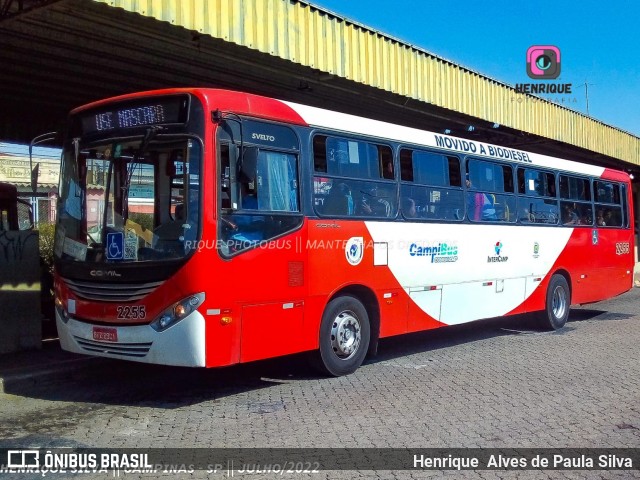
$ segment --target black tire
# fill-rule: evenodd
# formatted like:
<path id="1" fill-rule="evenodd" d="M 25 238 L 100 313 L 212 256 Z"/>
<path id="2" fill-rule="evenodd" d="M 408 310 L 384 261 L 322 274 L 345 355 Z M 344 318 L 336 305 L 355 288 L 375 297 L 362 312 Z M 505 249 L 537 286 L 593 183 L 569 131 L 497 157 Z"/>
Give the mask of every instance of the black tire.
<path id="1" fill-rule="evenodd" d="M 562 329 L 565 325 L 569 316 L 571 301 L 571 294 L 569 286 L 565 277 L 559 274 L 554 274 L 549 283 L 546 295 L 546 303 L 545 310 L 538 313 L 538 320 L 541 327 L 546 329 L 555 330 Z"/>
<path id="2" fill-rule="evenodd" d="M 321 373 L 333 376 L 340 376 L 352 373 L 362 364 L 367 353 L 370 341 L 370 326 L 368 314 L 362 303 L 357 299 L 351 296 L 340 296 L 329 302 L 324 311 L 319 332 L 319 350 L 315 352 L 313 364 Z"/>

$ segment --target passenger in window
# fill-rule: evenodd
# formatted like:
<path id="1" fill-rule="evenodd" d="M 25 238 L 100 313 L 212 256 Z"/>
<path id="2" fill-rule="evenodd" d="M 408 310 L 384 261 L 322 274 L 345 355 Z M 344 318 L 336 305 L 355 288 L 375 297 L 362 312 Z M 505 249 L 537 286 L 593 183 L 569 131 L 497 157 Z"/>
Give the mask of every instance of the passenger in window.
<path id="1" fill-rule="evenodd" d="M 360 214 L 367 216 L 391 217 L 391 203 L 383 197 L 381 192 L 374 186 L 367 192 L 362 192 L 363 196 L 360 205 Z"/>
<path id="2" fill-rule="evenodd" d="M 592 225 L 593 223 L 593 213 L 591 209 L 592 208 L 587 208 L 586 209 L 584 205 L 581 205 L 579 209 L 576 209 L 576 210 L 580 216 L 580 219 L 579 224 L 582 225 Z"/>
<path id="3" fill-rule="evenodd" d="M 417 218 L 417 213 L 415 200 L 409 197 L 403 197 L 401 206 L 403 214 L 406 218 Z"/>
<path id="4" fill-rule="evenodd" d="M 387 179 L 394 179 L 394 176 L 393 163 L 391 160 L 387 160 L 383 162 L 382 177 L 382 178 Z"/>
<path id="5" fill-rule="evenodd" d="M 344 183 L 334 183 L 323 205 L 323 214 L 340 215 L 353 215 L 354 211 L 354 203 L 350 188 Z"/>
<path id="6" fill-rule="evenodd" d="M 580 195 L 579 199 L 582 200 L 589 200 L 589 196 L 587 192 L 587 185 L 588 185 L 586 181 L 581 181 L 580 192 L 579 196 Z"/>
<path id="7" fill-rule="evenodd" d="M 470 220 L 480 220 L 480 214 L 476 215 L 476 211 L 475 192 L 467 192 L 467 204 L 468 216 Z M 473 185 L 469 177 L 469 175 L 467 172 L 465 183 L 467 189 L 471 189 Z"/>
<path id="8" fill-rule="evenodd" d="M 488 194 L 481 192 L 468 192 L 468 199 L 469 219 L 477 221 L 486 221 L 497 220 L 495 205 L 495 198 L 493 194 Z M 471 182 L 467 179 L 467 185 L 470 186 Z"/>
<path id="9" fill-rule="evenodd" d="M 596 225 L 599 226 L 606 226 L 606 222 L 605 222 L 602 210 L 597 210 L 596 217 Z"/>
<path id="10" fill-rule="evenodd" d="M 521 222 L 530 223 L 535 223 L 536 219 L 536 218 L 535 214 L 530 211 L 529 208 L 525 207 L 521 210 L 520 216 L 520 220 Z"/>
<path id="11" fill-rule="evenodd" d="M 548 185 L 548 190 L 549 196 L 554 197 L 556 196 L 556 190 L 555 183 L 553 182 L 549 182 Z"/>
<path id="12" fill-rule="evenodd" d="M 481 216 L 482 220 L 497 220 L 498 218 L 496 213 L 495 202 L 495 194 L 487 194 L 483 193 L 481 199 L 482 203 L 481 208 Z M 480 198 L 476 197 L 477 204 Z"/>
<path id="13" fill-rule="evenodd" d="M 579 217 L 575 211 L 575 207 L 569 204 L 565 204 L 563 207 L 563 224 L 568 225 L 574 225 L 579 224 Z"/>

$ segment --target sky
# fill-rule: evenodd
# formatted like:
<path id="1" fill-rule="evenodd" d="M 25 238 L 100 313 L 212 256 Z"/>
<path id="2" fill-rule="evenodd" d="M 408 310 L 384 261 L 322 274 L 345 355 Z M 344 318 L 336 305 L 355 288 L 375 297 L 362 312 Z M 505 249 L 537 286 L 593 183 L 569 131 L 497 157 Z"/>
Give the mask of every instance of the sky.
<path id="1" fill-rule="evenodd" d="M 0 142 L 0 154 L 4 154 L 13 155 L 21 157 L 28 156 L 28 145 Z M 34 146 L 32 151 L 33 153 L 33 157 L 41 159 L 44 158 L 59 160 L 61 149 L 57 148 Z"/>
<path id="2" fill-rule="evenodd" d="M 512 86 L 519 83 L 543 83 L 526 76 L 526 51 L 532 45 L 553 45 L 560 49 L 561 74 L 557 79 L 545 82 L 572 83 L 572 93 L 567 95 L 545 95 L 576 111 L 587 114 L 586 92 L 588 92 L 588 113 L 591 117 L 640 137 L 640 26 L 640 0 L 595 0 L 572 1 L 529 0 L 522 2 L 511 0 L 476 1 L 418 0 L 310 0 L 313 4 L 408 43 L 494 79 Z"/>

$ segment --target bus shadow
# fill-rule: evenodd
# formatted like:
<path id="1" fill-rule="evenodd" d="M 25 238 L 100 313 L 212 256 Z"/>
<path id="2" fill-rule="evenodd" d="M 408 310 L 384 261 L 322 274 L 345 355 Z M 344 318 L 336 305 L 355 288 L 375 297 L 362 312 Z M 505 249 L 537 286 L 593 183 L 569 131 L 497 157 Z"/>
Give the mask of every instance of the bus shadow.
<path id="1" fill-rule="evenodd" d="M 427 331 L 401 335 L 380 340 L 378 356 L 370 359 L 367 363 L 378 363 L 410 355 L 438 350 L 476 342 L 496 337 L 540 333 L 540 329 L 536 328 L 535 321 L 527 315 L 519 315 L 512 317 L 503 317 L 481 320 L 465 324 L 445 327 Z"/>
<path id="2" fill-rule="evenodd" d="M 605 321 L 627 320 L 627 319 L 635 317 L 636 315 L 619 312 L 582 308 L 571 309 L 571 312 L 569 322 L 577 322 L 590 320 Z"/>
<path id="3" fill-rule="evenodd" d="M 284 383 L 306 381 L 319 383 L 328 379 L 312 370 L 307 359 L 308 354 L 304 353 L 216 369 L 194 369 L 132 363 L 124 361 L 108 360 L 93 370 L 72 376 L 56 383 L 5 388 L 6 393 L 56 402 L 76 402 L 79 406 L 96 405 L 108 405 L 174 409 L 202 403 L 210 403 L 231 396 L 272 387 Z M 488 319 L 460 325 L 392 337 L 381 340 L 378 355 L 367 359 L 364 364 L 374 364 L 419 353 L 424 353 L 476 342 L 501 336 L 541 334 L 558 335 L 569 333 L 575 329 L 574 323 L 592 320 L 624 320 L 634 315 L 592 309 L 578 308 L 571 311 L 569 322 L 564 329 L 555 332 L 539 329 L 532 315 L 521 315 Z M 269 413 L 285 407 L 276 403 L 247 401 L 243 406 L 249 413 Z"/>
<path id="4" fill-rule="evenodd" d="M 507 335 L 564 335 L 571 332 L 576 328 L 573 324 L 591 320 L 604 321 L 625 320 L 635 316 L 631 314 L 584 308 L 574 308 L 570 312 L 568 321 L 564 328 L 556 331 L 541 328 L 533 314 L 525 314 L 481 320 L 461 325 L 450 326 L 432 330 L 396 336 L 380 340 L 379 354 L 365 362 L 371 364 L 381 362 L 413 354 L 429 352 Z"/>
<path id="5" fill-rule="evenodd" d="M 320 378 L 311 374 L 304 353 L 279 358 L 215 369 L 197 369 L 141 364 L 116 360 L 106 360 L 89 371 L 75 372 L 58 379 L 34 384 L 5 385 L 4 392 L 13 395 L 56 402 L 73 402 L 80 409 L 90 405 L 109 406 L 127 406 L 172 409 L 208 402 L 214 402 L 225 397 L 270 387 L 279 383 L 307 378 Z M 257 413 L 277 407 L 259 404 L 246 406 L 250 413 L 253 409 Z"/>

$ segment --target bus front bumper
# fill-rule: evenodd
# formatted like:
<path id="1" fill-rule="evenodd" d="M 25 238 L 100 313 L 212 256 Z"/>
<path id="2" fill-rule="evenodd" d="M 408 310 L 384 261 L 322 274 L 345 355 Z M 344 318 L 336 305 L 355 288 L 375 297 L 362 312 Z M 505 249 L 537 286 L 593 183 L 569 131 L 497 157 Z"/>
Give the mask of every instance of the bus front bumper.
<path id="1" fill-rule="evenodd" d="M 124 326 L 107 326 L 90 324 L 70 317 L 65 323 L 56 308 L 56 322 L 61 345 L 64 350 L 82 354 L 147 363 L 178 366 L 205 367 L 205 320 L 198 311 L 194 311 L 182 320 L 162 332 L 158 332 L 148 325 Z"/>

